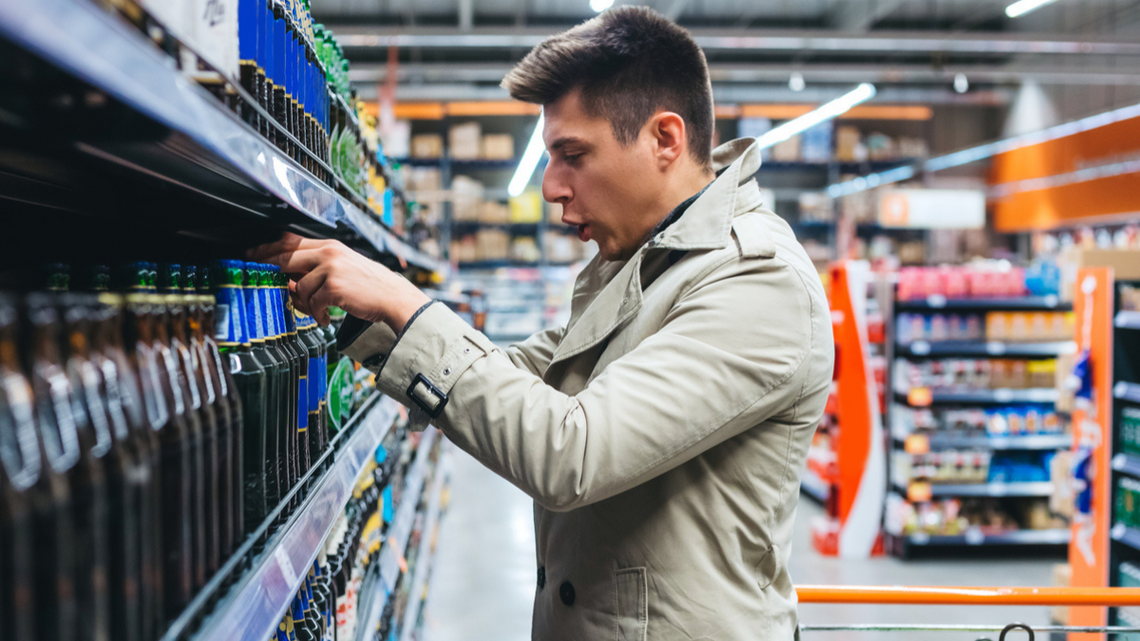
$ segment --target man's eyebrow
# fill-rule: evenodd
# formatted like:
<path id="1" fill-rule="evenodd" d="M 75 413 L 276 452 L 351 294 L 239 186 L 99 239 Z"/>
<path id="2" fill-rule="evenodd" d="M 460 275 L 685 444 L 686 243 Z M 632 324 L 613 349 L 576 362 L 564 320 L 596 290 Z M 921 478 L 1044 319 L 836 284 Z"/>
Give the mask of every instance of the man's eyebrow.
<path id="1" fill-rule="evenodd" d="M 569 144 L 578 143 L 583 143 L 586 141 L 577 137 L 569 136 L 567 137 L 562 137 L 555 140 L 549 147 L 549 151 L 557 151 Z"/>

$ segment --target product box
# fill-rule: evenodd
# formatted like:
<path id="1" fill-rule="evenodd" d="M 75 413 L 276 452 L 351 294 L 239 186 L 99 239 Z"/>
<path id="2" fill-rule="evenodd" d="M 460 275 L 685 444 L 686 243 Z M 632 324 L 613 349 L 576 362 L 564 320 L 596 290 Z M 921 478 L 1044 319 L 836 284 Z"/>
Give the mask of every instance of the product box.
<path id="1" fill-rule="evenodd" d="M 510 247 L 510 257 L 512 260 L 526 262 L 537 262 L 541 256 L 535 238 L 531 236 L 517 236 L 512 239 Z"/>
<path id="2" fill-rule="evenodd" d="M 483 200 L 483 184 L 479 181 L 463 175 L 454 176 L 452 183 L 453 207 L 453 219 L 460 221 L 478 221 Z"/>
<path id="3" fill-rule="evenodd" d="M 826 121 L 803 132 L 801 150 L 802 160 L 809 162 L 827 162 L 832 159 L 833 121 Z"/>
<path id="4" fill-rule="evenodd" d="M 477 253 L 476 238 L 474 234 L 468 234 L 461 237 L 457 240 L 452 240 L 451 247 L 450 259 L 459 262 L 472 262 L 477 260 Z"/>
<path id="5" fill-rule="evenodd" d="M 411 137 L 411 156 L 415 158 L 428 159 L 432 159 L 441 158 L 443 154 L 443 142 L 442 137 L 438 134 L 419 134 Z"/>
<path id="6" fill-rule="evenodd" d="M 480 153 L 481 127 L 477 121 L 453 125 L 449 130 L 448 143 L 448 150 L 450 157 L 454 159 L 467 160 L 477 159 Z"/>
<path id="7" fill-rule="evenodd" d="M 1132 407 L 1125 407 L 1121 409 L 1120 440 L 1119 446 L 1122 451 L 1133 454 L 1140 455 L 1140 409 Z"/>
<path id="8" fill-rule="evenodd" d="M 495 229 L 480 230 L 475 236 L 476 252 L 476 259 L 481 261 L 490 260 L 502 260 L 508 257 L 510 241 L 510 237 L 507 232 Z"/>
<path id="9" fill-rule="evenodd" d="M 859 148 L 861 147 L 861 134 L 857 128 L 850 126 L 843 126 L 836 129 L 836 134 L 835 155 L 836 159 L 842 162 L 854 162 L 862 159 L 857 157 Z"/>
<path id="10" fill-rule="evenodd" d="M 500 202 L 494 201 L 484 201 L 480 207 L 478 218 L 480 222 L 491 224 L 507 224 L 510 220 L 510 208 Z"/>
<path id="11" fill-rule="evenodd" d="M 540 193 L 537 189 L 532 188 L 525 191 L 520 195 L 509 199 L 510 211 L 511 211 L 510 222 L 515 223 L 536 223 L 541 221 L 542 217 L 542 199 Z"/>
<path id="12" fill-rule="evenodd" d="M 1117 480 L 1115 509 L 1114 513 L 1117 522 L 1132 528 L 1140 528 L 1140 481 L 1124 476 L 1120 476 Z"/>
<path id="13" fill-rule="evenodd" d="M 801 160 L 801 141 L 800 136 L 796 135 L 789 138 L 774 145 L 771 149 L 771 160 L 779 162 L 795 162 Z"/>
<path id="14" fill-rule="evenodd" d="M 514 140 L 512 135 L 508 134 L 487 134 L 482 137 L 481 148 L 481 154 L 482 158 L 490 160 L 509 160 L 514 158 Z"/>

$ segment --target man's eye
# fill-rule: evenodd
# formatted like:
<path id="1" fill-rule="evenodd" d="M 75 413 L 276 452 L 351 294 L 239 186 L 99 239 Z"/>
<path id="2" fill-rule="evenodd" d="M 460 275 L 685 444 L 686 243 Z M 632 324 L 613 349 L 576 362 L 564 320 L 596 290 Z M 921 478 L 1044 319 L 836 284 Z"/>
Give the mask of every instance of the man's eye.
<path id="1" fill-rule="evenodd" d="M 568 154 L 564 155 L 564 160 L 568 163 L 572 164 L 576 164 L 579 160 L 583 154 Z"/>

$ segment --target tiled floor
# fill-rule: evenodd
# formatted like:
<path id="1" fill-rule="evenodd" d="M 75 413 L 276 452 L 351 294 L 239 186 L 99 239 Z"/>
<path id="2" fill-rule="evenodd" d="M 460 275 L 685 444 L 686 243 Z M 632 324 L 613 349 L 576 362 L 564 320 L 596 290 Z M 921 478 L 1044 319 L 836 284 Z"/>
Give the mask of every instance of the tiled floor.
<path id="1" fill-rule="evenodd" d="M 450 508 L 443 520 L 427 604 L 425 641 L 524 641 L 530 638 L 530 617 L 534 586 L 534 542 L 531 501 L 517 489 L 485 469 L 468 456 L 456 450 L 452 467 Z M 806 498 L 801 500 L 791 567 L 796 584 L 949 585 L 1051 585 L 1051 568 L 1057 559 L 983 560 L 948 559 L 904 562 L 889 557 L 858 561 L 820 557 L 810 546 L 810 520 L 822 513 L 819 507 Z M 886 606 L 803 604 L 800 611 L 802 624 L 902 623 L 1003 624 L 1014 621 L 1043 625 L 1049 618 L 1045 607 L 997 608 Z M 996 634 L 934 633 L 883 633 L 817 632 L 804 634 L 805 640 L 838 641 L 972 641 L 980 637 L 998 638 Z"/>

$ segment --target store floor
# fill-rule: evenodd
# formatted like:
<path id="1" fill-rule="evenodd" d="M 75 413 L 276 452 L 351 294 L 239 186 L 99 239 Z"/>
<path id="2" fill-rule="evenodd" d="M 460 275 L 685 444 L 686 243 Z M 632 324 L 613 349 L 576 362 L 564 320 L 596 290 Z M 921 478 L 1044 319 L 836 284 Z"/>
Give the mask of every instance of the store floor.
<path id="1" fill-rule="evenodd" d="M 451 467 L 451 504 L 442 521 L 426 609 L 425 641 L 529 641 L 531 609 L 535 581 L 532 503 L 527 496 L 456 449 Z M 820 507 L 805 497 L 800 503 L 791 567 L 794 582 L 803 584 L 1050 586 L 1054 559 L 951 559 L 902 562 L 891 557 L 857 561 L 822 557 L 810 547 L 810 521 L 822 513 Z M 910 623 L 1001 624 L 1019 620 L 1032 625 L 1048 623 L 1048 609 L 1040 607 L 939 607 L 801 604 L 802 624 Z M 997 634 L 933 633 L 884 633 L 818 632 L 804 634 L 805 640 L 836 641 L 973 641 L 981 637 L 997 638 Z"/>

